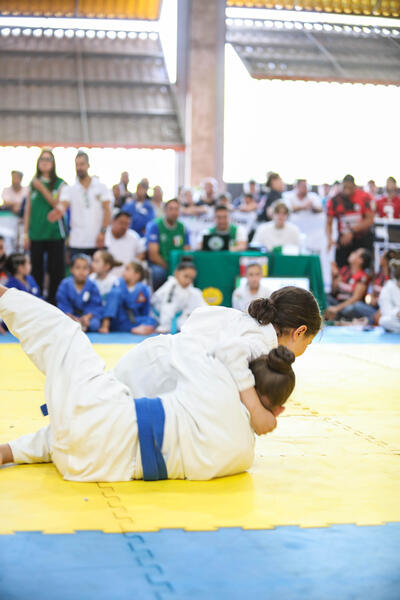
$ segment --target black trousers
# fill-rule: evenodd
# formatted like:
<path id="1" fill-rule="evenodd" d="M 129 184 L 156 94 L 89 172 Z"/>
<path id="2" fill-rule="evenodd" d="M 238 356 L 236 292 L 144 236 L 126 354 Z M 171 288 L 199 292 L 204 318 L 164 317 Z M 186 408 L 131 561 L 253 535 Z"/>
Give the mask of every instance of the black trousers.
<path id="1" fill-rule="evenodd" d="M 56 305 L 56 295 L 57 289 L 61 281 L 65 276 L 65 255 L 64 240 L 46 240 L 42 241 L 31 241 L 30 246 L 30 254 L 32 266 L 32 275 L 38 284 L 43 294 L 45 267 L 45 255 L 47 258 L 46 271 L 49 275 L 48 301 L 52 304 Z"/>
<path id="2" fill-rule="evenodd" d="M 351 243 L 351 244 L 344 246 L 338 245 L 336 249 L 335 258 L 337 264 L 339 268 L 347 265 L 347 260 L 351 253 L 355 250 L 362 248 L 369 249 L 372 253 L 373 245 L 373 233 L 367 233 L 366 235 L 355 237 Z"/>

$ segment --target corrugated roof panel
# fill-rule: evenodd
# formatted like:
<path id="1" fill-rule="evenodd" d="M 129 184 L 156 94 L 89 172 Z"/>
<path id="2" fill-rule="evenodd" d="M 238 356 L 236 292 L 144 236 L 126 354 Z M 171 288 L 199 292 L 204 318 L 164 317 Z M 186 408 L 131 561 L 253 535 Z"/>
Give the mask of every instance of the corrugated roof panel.
<path id="1" fill-rule="evenodd" d="M 161 4 L 161 0 L 1 0 L 0 9 L 2 14 L 68 17 L 109 18 L 118 18 L 146 20 L 155 20 L 159 18 Z"/>
<path id="2" fill-rule="evenodd" d="M 354 14 L 392 17 L 396 18 L 400 16 L 400 0 L 382 0 L 378 1 L 372 0 L 277 0 L 227 0 L 227 6 L 232 7 L 261 8 L 270 8 L 293 10 L 299 10 L 345 14 Z"/>
<path id="3" fill-rule="evenodd" d="M 252 26 L 250 21 L 246 26 L 231 24 L 227 32 L 227 39 L 233 46 L 252 76 L 256 78 L 353 82 L 400 85 L 400 29 L 382 29 L 376 28 L 367 32 L 357 27 L 329 25 L 324 31 L 324 24 L 296 24 L 299 29 L 282 29 L 282 24 L 270 23 L 267 29 Z"/>
<path id="4" fill-rule="evenodd" d="M 0 28 L 0 83 L 2 90 L 0 97 L 0 138 L 2 144 L 105 145 L 137 146 L 182 148 L 183 145 L 173 88 L 169 83 L 159 39 L 141 39 L 136 37 L 115 40 L 107 38 L 101 39 L 80 38 L 75 35 L 58 40 L 54 34 L 46 38 L 29 35 L 4 36 Z"/>

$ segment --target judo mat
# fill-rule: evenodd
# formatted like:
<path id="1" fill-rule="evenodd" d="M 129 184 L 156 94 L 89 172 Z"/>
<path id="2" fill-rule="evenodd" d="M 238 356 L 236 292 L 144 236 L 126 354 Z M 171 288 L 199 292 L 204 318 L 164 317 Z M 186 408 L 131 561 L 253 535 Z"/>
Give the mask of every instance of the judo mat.
<path id="1" fill-rule="evenodd" d="M 0 467 L 0 600 L 62 600 L 184 599 L 188 598 L 299 600 L 400 600 L 400 336 L 390 335 L 378 329 L 366 332 L 350 328 L 327 328 L 295 364 L 297 385 L 275 432 L 257 439 L 255 463 L 248 473 L 206 482 L 170 481 L 157 482 L 77 483 L 63 481 L 52 464 Z M 5 336 L 0 344 L 0 443 L 41 427 L 48 420 L 41 415 L 44 379 L 10 336 Z M 96 349 L 111 368 L 125 352 L 132 336 L 92 336 Z"/>

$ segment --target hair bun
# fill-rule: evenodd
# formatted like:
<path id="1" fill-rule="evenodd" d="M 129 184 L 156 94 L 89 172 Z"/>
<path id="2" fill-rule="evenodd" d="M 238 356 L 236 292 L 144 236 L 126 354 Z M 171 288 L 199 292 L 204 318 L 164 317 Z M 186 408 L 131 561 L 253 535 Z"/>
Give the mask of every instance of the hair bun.
<path id="1" fill-rule="evenodd" d="M 248 310 L 248 314 L 253 318 L 258 321 L 259 325 L 267 325 L 272 322 L 276 321 L 277 315 L 277 310 L 274 304 L 270 299 L 266 298 L 260 298 L 255 300 L 249 305 Z"/>
<path id="2" fill-rule="evenodd" d="M 291 365 L 294 361 L 295 357 L 294 353 L 284 346 L 281 345 L 274 349 L 270 351 L 267 357 L 267 363 L 269 368 L 274 371 L 281 373 L 289 373 L 291 370 Z"/>

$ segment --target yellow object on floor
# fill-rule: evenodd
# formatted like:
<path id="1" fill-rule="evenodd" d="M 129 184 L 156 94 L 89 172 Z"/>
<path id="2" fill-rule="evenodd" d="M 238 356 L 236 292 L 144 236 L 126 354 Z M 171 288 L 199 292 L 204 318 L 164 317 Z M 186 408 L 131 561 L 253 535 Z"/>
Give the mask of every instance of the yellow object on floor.
<path id="1" fill-rule="evenodd" d="M 241 527 L 245 529 L 266 529 L 281 525 L 299 525 L 303 527 L 324 527 L 331 524 L 352 523 L 370 525 L 400 520 L 400 347 L 393 345 L 325 345 L 314 344 L 296 363 L 297 387 L 275 432 L 257 440 L 255 463 L 249 473 L 207 482 L 172 481 L 84 484 L 63 481 L 53 464 L 5 466 L 0 469 L 0 534 L 22 531 L 41 531 L 47 533 L 71 533 L 77 530 L 100 530 L 106 532 L 155 531 L 165 528 L 181 528 L 189 530 L 212 530 L 222 527 Z M 3 343 L 0 347 L 1 380 L 0 385 L 0 443 L 42 427 L 47 421 L 40 413 L 44 378 L 28 360 L 18 345 Z M 110 368 L 127 351 L 127 345 L 99 345 L 95 348 Z"/>

